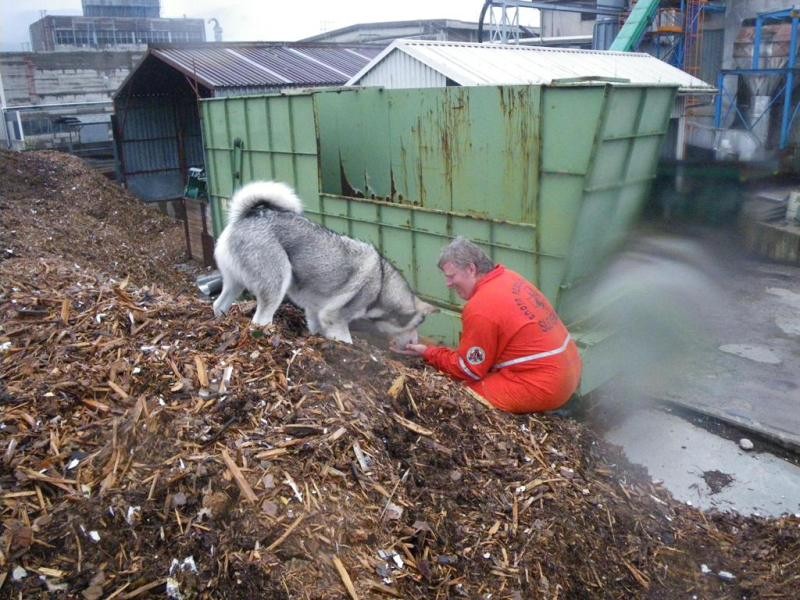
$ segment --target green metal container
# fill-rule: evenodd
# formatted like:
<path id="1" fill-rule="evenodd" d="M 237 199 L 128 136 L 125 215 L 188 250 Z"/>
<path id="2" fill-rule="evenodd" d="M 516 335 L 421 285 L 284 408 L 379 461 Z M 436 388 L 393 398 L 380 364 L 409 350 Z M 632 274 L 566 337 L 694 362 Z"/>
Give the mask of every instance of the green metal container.
<path id="1" fill-rule="evenodd" d="M 209 188 L 216 235 L 224 228 L 226 203 L 237 188 L 254 179 L 278 179 L 294 186 L 305 203 L 308 216 L 337 231 L 372 243 L 403 272 L 420 295 L 444 309 L 426 323 L 422 333 L 450 344 L 458 342 L 460 303 L 446 287 L 436 266 L 439 250 L 453 237 L 460 234 L 482 245 L 493 258 L 533 280 L 554 304 L 581 347 L 585 364 L 582 391 L 589 391 L 617 372 L 613 336 L 587 314 L 575 291 L 619 244 L 638 215 L 655 174 L 660 145 L 678 88 L 565 81 L 557 85 L 464 87 L 394 90 L 359 88 L 295 94 L 215 99 L 201 102 Z"/>

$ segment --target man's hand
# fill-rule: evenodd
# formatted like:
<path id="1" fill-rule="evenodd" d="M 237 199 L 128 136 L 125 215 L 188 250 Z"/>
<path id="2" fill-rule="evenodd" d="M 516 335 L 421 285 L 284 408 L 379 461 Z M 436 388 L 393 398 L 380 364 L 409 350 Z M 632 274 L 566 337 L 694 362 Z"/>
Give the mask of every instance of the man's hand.
<path id="1" fill-rule="evenodd" d="M 422 356 L 426 350 L 427 350 L 428 346 L 424 344 L 407 344 L 404 348 L 390 347 L 392 351 L 400 354 L 412 356 Z"/>

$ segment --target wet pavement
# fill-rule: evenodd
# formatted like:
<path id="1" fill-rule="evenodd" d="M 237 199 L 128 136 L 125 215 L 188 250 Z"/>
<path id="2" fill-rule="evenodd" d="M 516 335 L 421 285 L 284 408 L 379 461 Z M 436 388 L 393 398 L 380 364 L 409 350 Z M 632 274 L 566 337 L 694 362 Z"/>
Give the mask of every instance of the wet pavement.
<path id="1" fill-rule="evenodd" d="M 675 497 L 702 507 L 765 515 L 800 512 L 800 378 L 800 267 L 774 263 L 747 255 L 740 248 L 735 230 L 704 230 L 671 242 L 659 241 L 659 248 L 679 247 L 677 252 L 668 251 L 649 266 L 672 280 L 664 284 L 647 281 L 648 288 L 662 287 L 667 293 L 655 292 L 664 301 L 649 308 L 655 321 L 665 305 L 682 304 L 676 315 L 682 326 L 656 329 L 646 334 L 644 343 L 656 344 L 666 337 L 673 348 L 669 359 L 658 361 L 612 381 L 592 396 L 590 416 L 604 432 L 607 440 L 622 446 L 631 461 L 647 467 L 653 479 L 661 479 Z M 738 447 L 736 440 L 723 438 L 711 427 L 698 427 L 687 414 L 735 428 L 736 434 L 756 441 L 756 450 L 748 453 Z M 672 337 L 674 328 L 682 331 Z"/>
<path id="2" fill-rule="evenodd" d="M 676 499 L 703 509 L 714 509 L 763 516 L 779 516 L 785 513 L 800 513 L 800 467 L 768 452 L 742 450 L 736 441 L 726 439 L 675 415 L 658 408 L 652 407 L 629 412 L 615 427 L 606 432 L 605 438 L 612 443 L 622 446 L 629 460 L 646 467 L 653 479 L 662 481 Z"/>
<path id="3" fill-rule="evenodd" d="M 717 239 L 703 244 L 719 267 L 716 283 L 722 293 L 698 334 L 704 339 L 698 341 L 701 348 L 690 361 L 677 362 L 678 368 L 669 382 L 650 391 L 656 395 L 743 428 L 800 452 L 800 267 L 770 263 L 742 255 L 729 240 Z"/>

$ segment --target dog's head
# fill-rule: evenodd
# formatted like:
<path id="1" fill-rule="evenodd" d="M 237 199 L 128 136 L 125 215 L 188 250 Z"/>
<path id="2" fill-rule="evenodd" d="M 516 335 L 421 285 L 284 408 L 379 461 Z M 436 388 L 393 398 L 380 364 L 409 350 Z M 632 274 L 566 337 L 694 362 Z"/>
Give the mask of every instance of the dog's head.
<path id="1" fill-rule="evenodd" d="M 383 306 L 379 305 L 372 308 L 365 314 L 365 319 L 371 327 L 391 339 L 392 345 L 403 348 L 410 343 L 417 343 L 418 339 L 417 329 L 424 321 L 427 316 L 440 310 L 436 307 L 415 297 L 412 305 L 406 306 Z"/>

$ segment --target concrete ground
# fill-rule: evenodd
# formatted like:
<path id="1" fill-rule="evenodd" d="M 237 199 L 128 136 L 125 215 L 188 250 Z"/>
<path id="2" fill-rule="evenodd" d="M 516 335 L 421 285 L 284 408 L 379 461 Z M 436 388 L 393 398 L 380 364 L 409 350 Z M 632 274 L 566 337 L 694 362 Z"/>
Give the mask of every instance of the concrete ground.
<path id="1" fill-rule="evenodd" d="M 743 254 L 730 234 L 716 232 L 698 240 L 717 270 L 713 278 L 720 292 L 714 306 L 705 311 L 703 321 L 696 331 L 698 350 L 677 361 L 673 377 L 663 380 L 651 390 L 654 395 L 709 415 L 800 452 L 800 267 L 773 263 Z"/>
<path id="2" fill-rule="evenodd" d="M 800 267 L 762 260 L 744 253 L 736 230 L 705 229 L 675 238 L 658 237 L 658 242 L 644 246 L 648 271 L 656 271 L 669 281 L 647 280 L 640 284 L 650 291 L 652 299 L 636 318 L 655 322 L 667 311 L 675 313 L 639 339 L 642 349 L 668 338 L 673 355 L 613 380 L 592 396 L 586 416 L 603 429 L 608 440 L 623 447 L 630 460 L 643 465 L 678 498 L 703 507 L 771 515 L 800 512 L 800 470 L 791 452 L 800 453 Z M 738 437 L 749 437 L 757 446 L 750 454 L 737 446 Z M 791 451 L 785 461 L 769 451 L 772 444 Z M 686 415 L 700 415 L 707 426 L 698 428 Z M 721 438 L 716 424 L 733 425 L 726 433 L 728 439 Z M 622 264 L 642 263 L 641 251 L 634 261 L 623 256 Z M 714 475 L 719 475 L 726 485 L 715 491 Z M 635 269 L 628 279 L 643 282 Z"/>
<path id="3" fill-rule="evenodd" d="M 605 434 L 606 440 L 623 447 L 629 460 L 646 467 L 652 478 L 662 481 L 675 498 L 702 509 L 713 509 L 763 516 L 775 516 L 800 513 L 800 467 L 768 452 L 742 450 L 736 442 L 717 435 L 684 419 L 654 407 L 646 407 L 630 412 Z"/>

